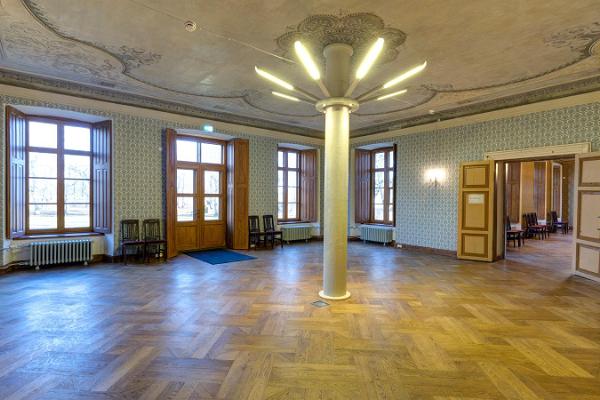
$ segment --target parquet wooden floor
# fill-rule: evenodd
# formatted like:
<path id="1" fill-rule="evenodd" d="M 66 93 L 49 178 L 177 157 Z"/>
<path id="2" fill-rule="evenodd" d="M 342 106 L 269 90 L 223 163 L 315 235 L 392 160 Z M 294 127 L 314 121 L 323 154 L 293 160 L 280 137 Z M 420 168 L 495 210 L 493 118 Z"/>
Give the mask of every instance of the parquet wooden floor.
<path id="1" fill-rule="evenodd" d="M 97 265 L 90 267 L 51 268 L 40 272 L 21 272 L 0 276 L 0 399 L 309 399 L 556 399 L 585 400 L 600 399 L 600 284 L 568 275 L 568 264 L 553 256 L 542 266 L 526 258 L 486 265 L 355 242 L 350 244 L 350 300 L 319 308 L 311 305 L 321 284 L 321 243 L 301 244 L 256 253 L 258 260 L 213 266 L 182 255 L 167 265 Z"/>

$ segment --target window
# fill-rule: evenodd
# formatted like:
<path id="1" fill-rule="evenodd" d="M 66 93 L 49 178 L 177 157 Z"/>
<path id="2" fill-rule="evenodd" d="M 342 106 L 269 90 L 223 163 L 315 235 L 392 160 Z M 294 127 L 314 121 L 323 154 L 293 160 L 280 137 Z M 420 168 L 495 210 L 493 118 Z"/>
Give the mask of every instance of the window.
<path id="1" fill-rule="evenodd" d="M 316 200 L 317 188 L 317 152 L 313 149 L 300 150 L 284 148 L 279 148 L 277 155 L 278 171 L 277 184 L 278 206 L 277 215 L 279 222 L 291 222 L 298 221 L 313 222 L 317 220 Z"/>
<path id="2" fill-rule="evenodd" d="M 299 152 L 295 150 L 283 149 L 279 149 L 278 154 L 278 221 L 292 221 L 299 220 L 300 186 L 300 177 Z"/>
<path id="3" fill-rule="evenodd" d="M 225 171 L 224 158 L 224 144 L 208 141 L 193 137 L 180 137 L 176 139 L 177 167 L 176 186 L 177 200 L 177 222 L 195 222 L 199 220 L 207 222 L 223 220 L 224 216 L 223 210 L 225 197 L 224 184 Z"/>
<path id="4" fill-rule="evenodd" d="M 110 121 L 94 124 L 78 121 L 54 118 L 28 116 L 9 107 L 7 107 L 9 160 L 11 165 L 8 180 L 8 193 L 10 212 L 7 234 L 11 238 L 27 235 L 84 232 L 109 232 L 111 223 L 110 178 Z"/>
<path id="5" fill-rule="evenodd" d="M 395 218 L 395 153 L 394 148 L 382 148 L 373 150 L 356 150 L 356 204 L 355 217 L 357 223 L 367 223 L 393 225 Z"/>

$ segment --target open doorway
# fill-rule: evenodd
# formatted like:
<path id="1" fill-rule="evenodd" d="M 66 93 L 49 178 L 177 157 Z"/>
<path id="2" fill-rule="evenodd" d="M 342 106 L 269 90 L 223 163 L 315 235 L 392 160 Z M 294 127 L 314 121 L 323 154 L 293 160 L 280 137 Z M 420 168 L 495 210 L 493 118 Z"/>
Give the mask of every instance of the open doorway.
<path id="1" fill-rule="evenodd" d="M 504 211 L 505 245 L 505 258 L 512 261 L 533 263 L 566 271 L 570 269 L 572 254 L 572 232 L 574 209 L 574 188 L 575 160 L 573 156 L 550 159 L 546 158 L 507 161 L 498 165 L 504 169 L 504 190 L 498 191 L 503 195 Z"/>

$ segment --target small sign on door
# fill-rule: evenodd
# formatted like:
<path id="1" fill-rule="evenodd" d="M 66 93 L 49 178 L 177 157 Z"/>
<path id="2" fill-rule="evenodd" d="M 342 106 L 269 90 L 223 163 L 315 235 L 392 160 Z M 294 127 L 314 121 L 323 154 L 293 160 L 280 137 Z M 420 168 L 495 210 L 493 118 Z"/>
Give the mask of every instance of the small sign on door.
<path id="1" fill-rule="evenodd" d="M 485 197 L 484 194 L 469 194 L 467 198 L 468 204 L 484 204 Z"/>

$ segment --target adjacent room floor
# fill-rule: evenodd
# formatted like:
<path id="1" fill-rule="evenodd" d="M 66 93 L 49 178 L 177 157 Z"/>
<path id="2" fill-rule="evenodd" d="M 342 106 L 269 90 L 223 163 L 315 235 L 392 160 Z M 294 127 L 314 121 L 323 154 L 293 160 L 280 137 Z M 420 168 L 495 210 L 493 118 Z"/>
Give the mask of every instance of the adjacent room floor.
<path id="1" fill-rule="evenodd" d="M 38 272 L 22 272 L 0 276 L 0 398 L 7 399 L 262 399 L 456 399 L 600 399 L 600 284 L 570 275 L 564 257 L 527 258 L 490 264 L 463 262 L 448 258 L 353 242 L 349 247 L 351 300 L 320 308 L 311 305 L 320 286 L 321 243 L 299 244 L 272 251 L 251 252 L 259 259 L 213 266 L 182 255 L 166 265 L 95 265 L 91 267 L 52 268 Z"/>
<path id="2" fill-rule="evenodd" d="M 553 233 L 543 240 L 533 238 L 525 240 L 524 245 L 520 247 L 514 247 L 512 242 L 506 248 L 507 252 L 506 256 L 509 261 L 513 261 L 518 263 L 531 264 L 544 268 L 567 272 L 571 270 L 573 246 L 573 235 L 571 231 L 567 234 L 557 233 Z"/>

